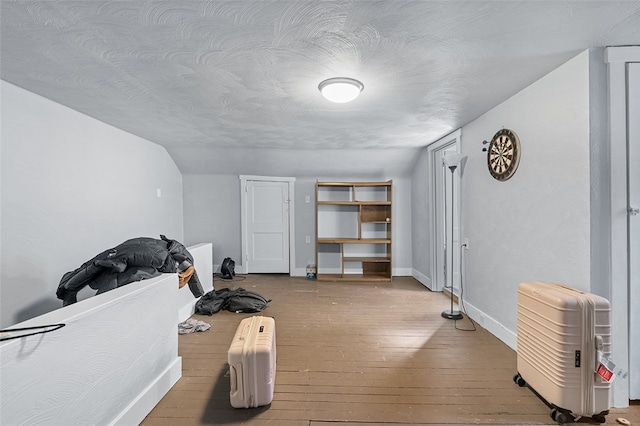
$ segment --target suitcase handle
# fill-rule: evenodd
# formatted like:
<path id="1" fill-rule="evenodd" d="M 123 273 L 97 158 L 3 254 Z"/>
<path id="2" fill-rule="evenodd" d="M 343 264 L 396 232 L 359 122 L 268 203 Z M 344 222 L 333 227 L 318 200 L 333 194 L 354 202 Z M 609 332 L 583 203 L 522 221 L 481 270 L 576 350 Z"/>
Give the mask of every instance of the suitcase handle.
<path id="1" fill-rule="evenodd" d="M 596 351 L 595 364 L 595 370 L 597 371 L 599 365 L 602 359 L 603 353 L 603 340 L 602 336 L 596 334 L 595 339 L 595 347 Z"/>
<path id="2" fill-rule="evenodd" d="M 231 365 L 230 366 L 230 393 L 233 397 L 237 394 L 238 390 L 238 386 L 237 381 L 238 375 L 235 367 Z"/>

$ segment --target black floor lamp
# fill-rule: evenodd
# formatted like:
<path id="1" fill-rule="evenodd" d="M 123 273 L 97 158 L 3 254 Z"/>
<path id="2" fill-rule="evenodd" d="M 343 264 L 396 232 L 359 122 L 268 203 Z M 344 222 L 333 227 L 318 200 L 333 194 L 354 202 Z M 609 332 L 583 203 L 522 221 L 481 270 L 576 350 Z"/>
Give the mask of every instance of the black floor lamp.
<path id="1" fill-rule="evenodd" d="M 453 304 L 454 294 L 453 290 L 454 286 L 453 277 L 453 252 L 454 254 L 453 245 L 454 221 L 454 172 L 460 164 L 467 157 L 460 154 L 452 154 L 443 156 L 443 164 L 450 169 L 452 177 L 451 194 L 451 246 L 449 249 L 451 261 L 450 285 L 450 292 L 451 308 L 442 312 L 442 317 L 457 320 L 463 318 L 463 314 L 459 311 L 453 309 Z"/>

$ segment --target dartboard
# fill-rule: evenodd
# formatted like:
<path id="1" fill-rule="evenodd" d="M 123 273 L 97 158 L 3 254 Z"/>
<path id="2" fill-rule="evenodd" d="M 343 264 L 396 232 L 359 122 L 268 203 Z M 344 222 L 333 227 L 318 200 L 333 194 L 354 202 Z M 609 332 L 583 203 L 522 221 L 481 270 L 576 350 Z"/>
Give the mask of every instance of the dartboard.
<path id="1" fill-rule="evenodd" d="M 505 181 L 509 179 L 515 172 L 518 166 L 520 157 L 520 144 L 518 136 L 512 130 L 506 129 L 502 129 L 495 134 L 490 143 L 487 152 L 487 161 L 489 172 L 496 180 Z"/>

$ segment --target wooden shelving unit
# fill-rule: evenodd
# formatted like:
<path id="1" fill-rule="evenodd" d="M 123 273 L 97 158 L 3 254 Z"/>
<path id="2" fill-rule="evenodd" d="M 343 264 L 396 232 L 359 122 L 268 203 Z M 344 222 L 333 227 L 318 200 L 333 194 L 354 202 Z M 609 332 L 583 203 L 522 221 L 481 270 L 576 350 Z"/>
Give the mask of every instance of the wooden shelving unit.
<path id="1" fill-rule="evenodd" d="M 316 264 L 318 281 L 392 281 L 392 180 L 384 182 L 316 182 Z"/>

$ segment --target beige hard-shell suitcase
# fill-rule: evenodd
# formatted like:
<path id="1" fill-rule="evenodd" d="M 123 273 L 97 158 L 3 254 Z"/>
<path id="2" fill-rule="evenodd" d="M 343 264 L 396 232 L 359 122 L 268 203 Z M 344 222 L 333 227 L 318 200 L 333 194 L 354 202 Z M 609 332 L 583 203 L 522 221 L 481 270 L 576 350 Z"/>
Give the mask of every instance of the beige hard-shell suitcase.
<path id="1" fill-rule="evenodd" d="M 247 408 L 267 405 L 271 403 L 274 395 L 276 368 L 276 346 L 275 321 L 272 317 L 253 316 L 244 319 L 240 322 L 228 351 L 228 360 L 230 375 L 230 403 L 235 408 Z"/>
<path id="2" fill-rule="evenodd" d="M 606 376 L 597 373 L 602 355 L 610 355 L 611 334 L 610 325 L 610 304 L 605 298 L 558 284 L 532 282 L 519 284 L 518 291 L 517 331 L 517 373 L 513 380 L 520 386 L 528 386 L 552 409 L 551 417 L 560 424 L 583 417 L 589 417 L 603 424 L 609 411 L 611 385 Z"/>

